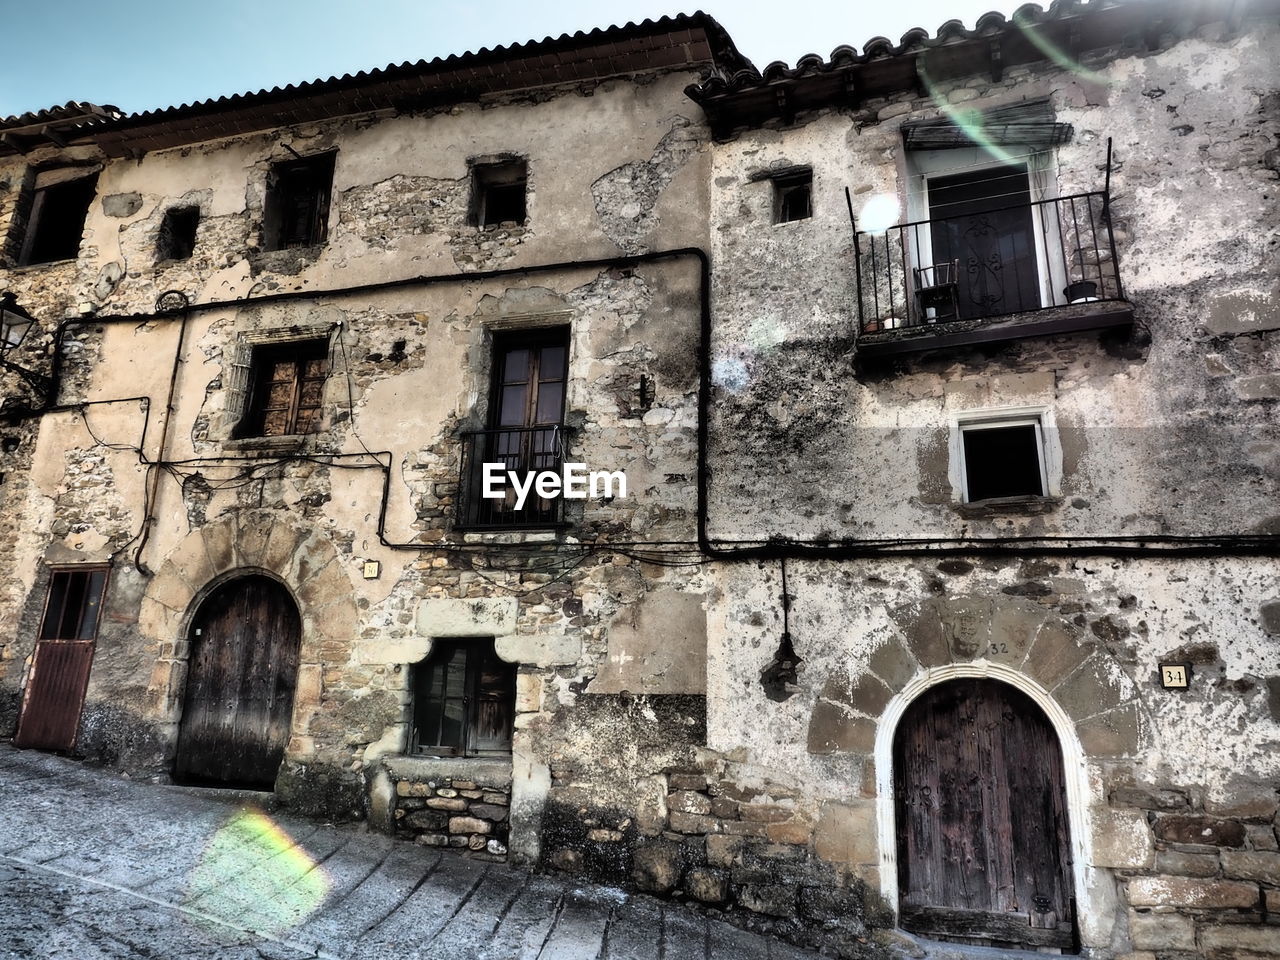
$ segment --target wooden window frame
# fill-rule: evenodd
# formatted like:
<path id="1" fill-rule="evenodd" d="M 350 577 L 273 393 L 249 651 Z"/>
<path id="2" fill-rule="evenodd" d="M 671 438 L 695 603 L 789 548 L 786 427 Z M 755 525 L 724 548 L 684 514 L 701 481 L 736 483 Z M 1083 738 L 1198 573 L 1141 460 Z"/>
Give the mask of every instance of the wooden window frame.
<path id="1" fill-rule="evenodd" d="M 790 171 L 772 178 L 774 194 L 774 214 L 773 221 L 775 225 L 799 222 L 813 217 L 813 172 L 811 168 L 805 168 Z M 799 216 L 787 216 L 791 197 L 803 189 L 806 194 L 805 212 Z"/>
<path id="2" fill-rule="evenodd" d="M 488 422 L 490 429 L 500 429 L 504 364 L 504 355 L 511 351 L 523 349 L 531 351 L 531 355 L 525 416 L 520 426 L 531 428 L 538 426 L 563 426 L 569 376 L 570 329 L 567 325 L 499 333 L 494 336 L 490 382 L 490 404 Z M 537 419 L 538 391 L 534 386 L 543 382 L 540 376 L 541 348 L 561 346 L 565 349 L 564 373 L 561 379 L 560 416 L 556 421 L 541 422 Z"/>
<path id="3" fill-rule="evenodd" d="M 50 568 L 41 620 L 36 639 L 41 642 L 63 642 L 96 641 L 100 626 L 103 602 L 106 594 L 110 571 L 110 566 L 106 564 L 79 564 Z M 80 600 L 80 607 L 75 619 L 75 636 L 62 636 L 61 624 L 65 622 L 67 611 L 66 602 L 70 593 L 70 583 L 64 588 L 60 607 L 52 623 L 50 617 L 54 603 L 55 583 L 59 577 L 72 577 L 78 575 L 89 576 Z M 86 625 L 84 621 L 88 607 L 94 607 L 91 623 Z M 101 575 L 95 596 L 93 592 L 93 577 L 96 573 Z"/>
<path id="4" fill-rule="evenodd" d="M 528 166 L 526 160 L 513 158 L 505 161 L 474 164 L 472 168 L 472 213 L 474 225 L 481 229 L 495 228 L 508 220 L 491 220 L 490 202 L 490 191 L 497 189 L 504 190 L 519 188 L 522 194 L 522 214 L 519 219 L 510 221 L 524 227 L 528 220 Z"/>
<path id="5" fill-rule="evenodd" d="M 431 655 L 413 667 L 411 686 L 413 698 L 408 752 L 415 755 L 454 757 L 487 756 L 509 756 L 512 751 L 515 709 L 515 666 L 498 658 L 492 638 L 439 638 L 434 640 Z M 434 736 L 424 738 L 421 734 L 427 719 L 435 670 L 449 671 L 453 655 L 459 650 L 466 651 L 462 689 L 463 716 L 460 743 L 454 744 L 431 742 L 443 739 L 438 728 Z M 499 747 L 482 747 L 477 744 L 480 705 L 484 695 L 480 688 L 480 676 L 485 663 L 502 663 L 504 689 L 500 692 L 508 707 L 505 745 Z M 445 701 L 460 699 L 446 696 Z M 441 688 L 448 689 L 447 681 Z"/>
<path id="6" fill-rule="evenodd" d="M 295 159 L 281 161 L 272 165 L 268 178 L 264 211 L 263 233 L 264 249 L 270 251 L 304 248 L 321 245 L 327 242 L 329 216 L 331 208 L 333 176 L 336 164 L 336 150 Z M 309 204 L 308 221 L 305 234 L 289 235 L 290 209 L 298 200 Z"/>
<path id="7" fill-rule="evenodd" d="M 97 193 L 98 171 L 92 171 L 79 176 L 67 176 L 54 182 L 40 183 L 39 176 L 30 194 L 31 199 L 17 266 L 37 266 L 47 264 L 70 262 L 78 259 L 80 247 L 83 241 L 84 226 Z M 43 257 L 32 259 L 38 242 L 50 227 L 45 223 L 47 199 L 52 192 L 70 190 L 74 188 L 87 188 L 88 195 L 76 229 L 67 228 L 69 238 L 74 232 L 75 250 L 68 256 Z"/>
<path id="8" fill-rule="evenodd" d="M 323 400 L 314 407 L 315 413 L 308 429 L 299 431 L 300 417 L 303 410 L 302 397 L 304 386 L 308 379 L 321 381 L 321 394 L 330 371 L 328 338 L 311 338 L 304 340 L 262 343 L 253 346 L 250 360 L 249 389 L 244 413 L 235 432 L 236 439 L 301 436 L 320 433 L 323 417 Z M 266 404 L 272 381 L 268 378 L 274 366 L 283 360 L 293 365 L 292 387 L 283 430 L 279 432 L 266 433 L 266 422 L 270 409 Z M 324 370 L 320 377 L 306 378 L 302 373 L 303 363 L 320 358 L 324 359 Z"/>

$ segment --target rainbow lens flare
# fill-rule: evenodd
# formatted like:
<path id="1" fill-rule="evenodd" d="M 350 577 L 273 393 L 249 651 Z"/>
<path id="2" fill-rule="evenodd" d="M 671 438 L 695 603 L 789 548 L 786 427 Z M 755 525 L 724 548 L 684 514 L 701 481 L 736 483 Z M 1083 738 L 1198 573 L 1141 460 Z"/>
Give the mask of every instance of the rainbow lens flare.
<path id="1" fill-rule="evenodd" d="M 323 903 L 332 886 L 331 878 L 284 829 L 259 810 L 243 809 L 227 820 L 212 837 L 201 859 L 188 877 L 188 889 L 182 905 L 196 913 L 240 928 L 278 936 L 303 923 Z"/>

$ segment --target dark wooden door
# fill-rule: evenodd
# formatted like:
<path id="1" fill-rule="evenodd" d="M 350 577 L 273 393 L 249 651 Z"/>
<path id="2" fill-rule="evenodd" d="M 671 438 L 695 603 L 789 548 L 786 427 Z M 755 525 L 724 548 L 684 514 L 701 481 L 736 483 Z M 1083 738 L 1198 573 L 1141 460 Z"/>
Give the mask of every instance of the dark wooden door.
<path id="1" fill-rule="evenodd" d="M 1001 946 L 1074 946 L 1074 925 L 1072 863 L 1061 750 L 1055 733 L 1042 711 L 1027 696 L 1006 684 L 984 679 L 964 679 L 935 686 L 910 705 L 895 734 L 893 755 L 901 927 L 923 935 Z"/>
<path id="2" fill-rule="evenodd" d="M 272 789 L 290 733 L 292 707 L 299 659 L 301 628 L 298 610 L 284 587 L 267 577 L 249 576 L 227 583 L 213 592 L 201 607 L 193 623 L 185 700 L 174 775 L 181 781 Z"/>
<path id="3" fill-rule="evenodd" d="M 928 182 L 933 255 L 935 264 L 958 261 L 958 305 L 961 318 L 994 316 L 1040 308 L 1041 302 L 1027 168 L 1014 165 L 949 176 L 931 177 Z"/>

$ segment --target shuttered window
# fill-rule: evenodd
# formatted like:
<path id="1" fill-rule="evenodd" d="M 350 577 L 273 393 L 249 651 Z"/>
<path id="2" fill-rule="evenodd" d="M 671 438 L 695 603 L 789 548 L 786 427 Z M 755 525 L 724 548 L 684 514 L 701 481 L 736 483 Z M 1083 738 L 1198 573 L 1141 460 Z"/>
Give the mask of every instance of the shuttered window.
<path id="1" fill-rule="evenodd" d="M 315 433 L 320 427 L 324 384 L 328 370 L 328 342 L 324 339 L 258 347 L 253 350 L 251 365 L 252 384 L 248 408 L 236 435 L 242 437 L 285 436 Z"/>
<path id="2" fill-rule="evenodd" d="M 432 656 L 414 668 L 414 710 L 411 748 L 413 752 L 430 755 L 449 756 L 511 753 L 515 690 L 515 668 L 497 657 L 492 639 L 434 640 Z"/>

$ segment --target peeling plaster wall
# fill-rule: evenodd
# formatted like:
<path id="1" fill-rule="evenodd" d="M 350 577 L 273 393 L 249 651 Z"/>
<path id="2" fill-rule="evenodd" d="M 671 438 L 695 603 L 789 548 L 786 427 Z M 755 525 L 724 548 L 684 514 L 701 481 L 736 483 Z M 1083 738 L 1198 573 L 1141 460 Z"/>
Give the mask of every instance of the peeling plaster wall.
<path id="1" fill-rule="evenodd" d="M 197 303 L 414 277 L 573 261 L 706 244 L 707 130 L 682 92 L 693 74 L 658 74 L 402 115 L 372 115 L 230 138 L 105 164 L 76 261 L 1 270 L 0 284 L 41 322 L 17 360 L 46 371 L 55 324 L 83 314 L 64 344 L 63 404 L 149 397 L 53 413 L 10 430 L 20 441 L 5 457 L 3 556 L 9 572 L 0 591 L 0 723 L 11 734 L 43 607 L 49 564 L 114 561 L 78 748 L 82 754 L 150 774 L 167 772 L 180 719 L 187 658 L 186 626 L 211 583 L 251 568 L 277 575 L 298 596 L 303 618 L 303 659 L 281 791 L 297 808 L 362 815 L 366 782 L 385 755 L 404 751 L 410 704 L 409 665 L 427 655 L 441 627 L 424 612 L 431 603 L 501 599 L 512 607 L 498 650 L 517 666 L 520 695 L 515 764 L 513 850 L 528 860 L 538 856 L 537 828 L 553 754 L 565 748 L 559 721 L 610 656 L 610 689 L 678 689 L 699 700 L 706 682 L 700 672 L 674 678 L 671 658 L 609 638 L 611 623 L 654 622 L 648 603 L 682 605 L 690 643 L 702 643 L 701 577 L 604 554 L 574 564 L 537 551 L 540 543 L 693 538 L 699 271 L 691 257 L 614 270 L 563 269 L 522 278 L 408 287 L 374 295 L 321 297 L 121 323 L 95 323 L 91 314 L 150 313 L 159 293 L 176 289 Z M 628 473 L 628 499 L 570 504 L 570 534 L 464 534 L 455 529 L 460 431 L 486 423 L 493 333 L 550 323 L 572 329 L 566 416 L 574 459 Z M 304 335 L 330 339 L 322 430 L 299 440 L 234 440 L 231 433 L 244 408 L 234 369 L 254 342 Z M 337 150 L 328 241 L 304 250 L 262 251 L 262 213 L 270 165 L 291 156 L 284 143 L 302 154 Z M 480 229 L 469 224 L 471 161 L 518 155 L 528 162 L 528 220 L 523 226 Z M 27 169 L 95 159 L 90 150 L 42 149 L 0 165 L 0 234 L 9 236 Z M 157 234 L 167 209 L 195 205 L 201 210 L 193 257 L 158 261 Z M 384 479 L 364 450 L 392 452 L 386 537 L 420 549 L 388 549 L 376 535 Z M 148 473 L 137 448 L 173 464 L 157 477 L 144 544 Z M 375 581 L 359 575 L 365 559 L 383 564 Z M 166 413 L 170 375 L 176 377 L 172 415 Z M 597 787 L 625 799 L 628 784 Z"/>
<path id="2" fill-rule="evenodd" d="M 949 83 L 938 92 L 956 106 L 982 109 L 1046 95 L 1075 138 L 1054 150 L 1050 192 L 1059 196 L 1103 189 L 1106 137 L 1115 139 L 1111 186 L 1121 278 L 1138 322 L 1130 340 L 1088 333 L 941 352 L 873 369 L 856 367 L 857 300 L 845 186 L 858 214 L 873 196 L 897 201 L 901 223 L 911 218 L 901 123 L 941 115 L 932 99 L 906 95 L 741 133 L 715 148 L 712 191 L 714 316 L 710 526 L 712 540 L 760 543 L 771 537 L 822 542 L 865 539 L 1247 534 L 1275 532 L 1280 488 L 1275 297 L 1280 178 L 1273 151 L 1279 131 L 1274 24 L 1234 36 L 1216 25 L 1150 54 L 1097 51 L 1073 74 L 1048 64 Z M 708 749 L 721 758 L 733 783 L 806 800 L 811 849 L 895 903 L 897 886 L 889 744 L 907 690 L 956 675 L 1012 676 L 1068 718 L 1062 734 L 1083 759 L 1069 774 L 1083 942 L 1095 956 L 1192 956 L 1262 943 L 1277 896 L 1275 819 L 1280 763 L 1280 631 L 1271 619 L 1280 586 L 1280 567 L 1271 558 L 988 560 L 788 561 L 789 631 L 801 666 L 779 696 L 761 681 L 780 650 L 783 593 L 777 563 L 717 563 L 708 601 Z M 1037 508 L 993 509 L 961 504 L 954 430 L 957 416 L 1000 408 L 1043 409 L 1051 496 Z M 771 171 L 813 167 L 813 217 L 774 225 Z M 1161 690 L 1157 663 L 1192 662 L 1191 691 Z"/>
<path id="3" fill-rule="evenodd" d="M 981 76 L 938 91 L 958 107 L 980 109 L 1046 95 L 1075 138 L 1054 150 L 1051 191 L 1059 196 L 1103 189 L 1107 137 L 1114 138 L 1113 205 L 1121 276 L 1138 324 L 1130 342 L 1095 335 L 1024 340 L 996 348 L 953 351 L 854 376 L 857 303 L 849 219 L 843 191 L 848 186 L 857 214 L 873 196 L 891 197 L 908 219 L 902 122 L 940 115 L 932 100 L 906 97 L 818 115 L 792 128 L 749 131 L 715 149 L 712 203 L 715 310 L 712 526 L 714 538 L 761 540 L 773 534 L 801 539 L 920 537 L 1260 533 L 1274 530 L 1280 487 L 1275 345 L 1276 230 L 1280 209 L 1273 149 L 1280 128 L 1274 64 L 1275 25 L 1225 38 L 1219 25 L 1148 56 L 1098 54 L 1076 75 L 1050 65 L 1010 69 L 1000 84 Z M 992 515 L 958 509 L 959 491 L 948 476 L 948 432 L 957 412 L 1005 406 L 1043 406 L 1053 411 L 1064 459 L 1059 496 L 1046 512 Z M 814 217 L 773 225 L 769 170 L 809 164 L 814 170 Z"/>

